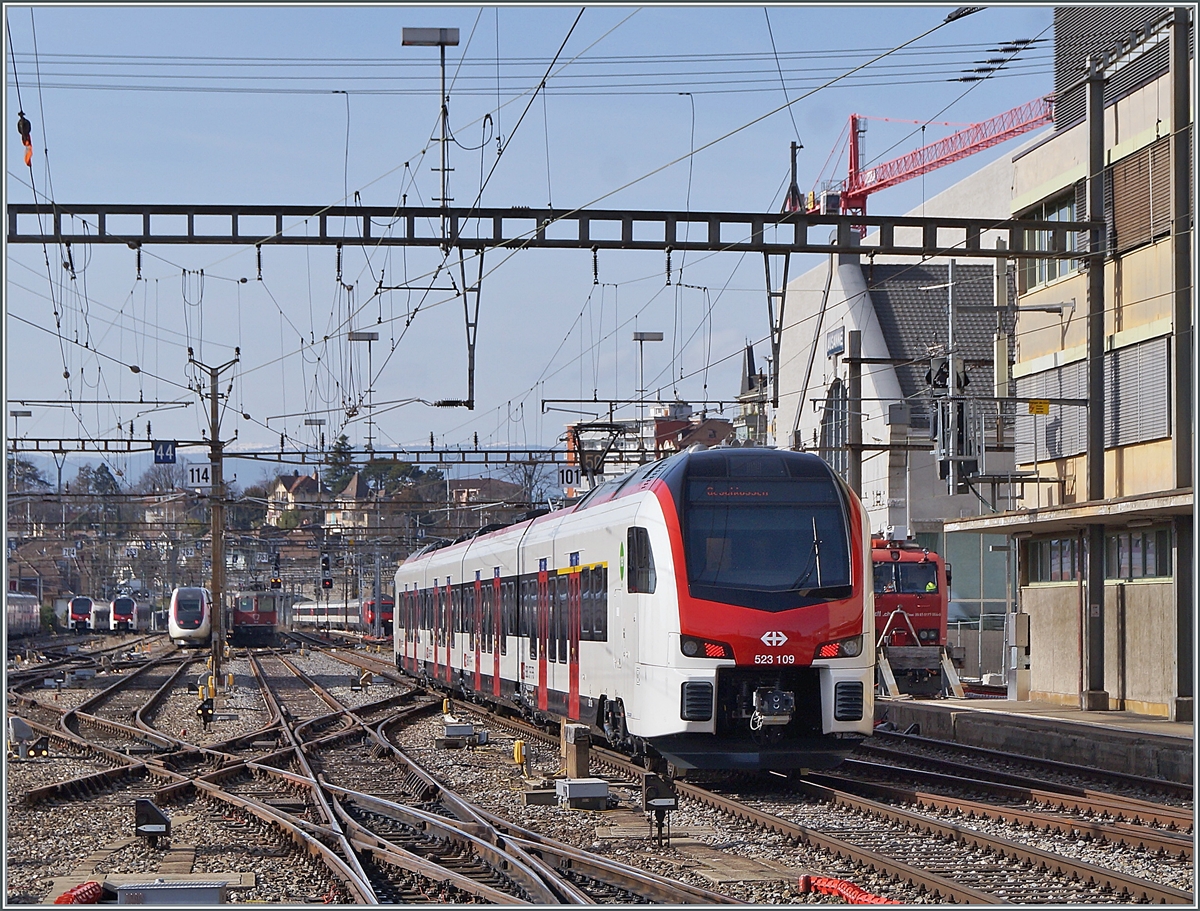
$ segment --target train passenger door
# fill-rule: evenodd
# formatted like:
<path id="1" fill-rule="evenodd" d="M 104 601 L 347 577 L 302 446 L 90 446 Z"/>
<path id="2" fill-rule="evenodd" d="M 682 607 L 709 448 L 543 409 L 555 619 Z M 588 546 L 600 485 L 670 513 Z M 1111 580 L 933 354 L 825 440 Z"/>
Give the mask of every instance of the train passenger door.
<path id="1" fill-rule="evenodd" d="M 474 658 L 474 691 L 479 692 L 481 688 L 481 660 L 482 638 L 483 584 L 481 580 L 481 571 L 477 570 L 474 585 L 474 609 L 471 621 L 473 625 L 470 634 L 470 640 L 473 644 Z"/>
<path id="2" fill-rule="evenodd" d="M 578 720 L 580 716 L 580 691 L 579 646 L 581 635 L 581 584 L 582 576 L 579 565 L 579 553 L 575 552 L 570 555 L 571 571 L 566 577 L 568 589 L 567 606 L 567 655 L 569 690 L 568 699 L 568 714 L 571 719 Z"/>
<path id="3" fill-rule="evenodd" d="M 443 627 L 445 631 L 445 679 L 447 683 L 453 683 L 452 648 L 454 637 L 454 621 L 455 615 L 454 590 L 449 575 L 445 587 Z"/>
<path id="4" fill-rule="evenodd" d="M 549 577 L 546 558 L 540 558 L 537 580 L 537 628 L 536 632 L 538 644 L 538 709 L 548 710 L 548 673 L 547 654 L 549 635 L 550 604 Z"/>
<path id="5" fill-rule="evenodd" d="M 503 593 L 503 586 L 501 578 L 501 567 L 494 567 L 492 606 L 491 643 L 493 659 L 493 695 L 501 696 L 500 673 L 500 658 L 501 652 L 500 643 L 504 634 L 502 623 Z"/>

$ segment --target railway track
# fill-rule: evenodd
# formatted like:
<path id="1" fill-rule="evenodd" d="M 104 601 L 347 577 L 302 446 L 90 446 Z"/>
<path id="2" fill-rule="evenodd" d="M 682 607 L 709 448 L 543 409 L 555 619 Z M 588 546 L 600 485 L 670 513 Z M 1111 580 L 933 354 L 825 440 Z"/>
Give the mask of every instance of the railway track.
<path id="1" fill-rule="evenodd" d="M 780 799 L 781 778 L 757 777 L 750 793 L 728 792 L 683 781 L 674 783 L 681 796 L 781 835 L 793 843 L 816 846 L 837 856 L 850 857 L 866 868 L 882 871 L 903 883 L 945 901 L 960 903 L 1123 901 L 1191 904 L 1192 893 L 1103 867 L 949 821 L 876 802 L 811 780 L 794 783 L 805 800 Z M 593 746 L 593 755 L 608 767 L 631 775 L 639 770 L 627 758 Z M 493 722 L 519 729 L 524 736 L 550 739 L 543 730 L 509 719 L 498 721 L 488 713 Z M 976 808 L 964 801 L 945 801 L 936 809 L 966 815 Z M 1166 842 L 1167 853 L 1180 854 L 1179 837 Z M 1142 842 L 1128 837 L 1116 841 L 1130 846 Z M 1158 844 L 1146 844 L 1149 851 L 1160 851 Z M 461 706 L 462 711 L 481 711 L 473 706 Z"/>

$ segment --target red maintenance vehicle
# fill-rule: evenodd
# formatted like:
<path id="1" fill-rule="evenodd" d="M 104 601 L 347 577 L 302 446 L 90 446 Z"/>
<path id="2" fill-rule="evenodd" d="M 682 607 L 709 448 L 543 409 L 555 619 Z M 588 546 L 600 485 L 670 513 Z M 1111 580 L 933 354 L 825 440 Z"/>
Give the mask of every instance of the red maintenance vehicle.
<path id="1" fill-rule="evenodd" d="M 939 555 L 910 540 L 900 541 L 872 538 L 872 551 L 878 676 L 881 690 L 888 695 L 910 694 L 930 695 L 949 690 L 959 696 L 963 695 L 954 666 L 955 662 L 947 641 L 947 621 L 949 602 L 950 568 Z"/>

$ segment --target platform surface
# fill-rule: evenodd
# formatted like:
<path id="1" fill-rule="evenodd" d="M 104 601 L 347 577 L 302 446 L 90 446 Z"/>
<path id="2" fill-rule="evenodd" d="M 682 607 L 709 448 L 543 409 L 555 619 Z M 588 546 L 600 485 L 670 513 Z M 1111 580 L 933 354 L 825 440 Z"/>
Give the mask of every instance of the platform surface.
<path id="1" fill-rule="evenodd" d="M 969 698 L 912 699 L 875 697 L 875 722 L 891 721 L 901 732 L 915 722 L 924 736 L 1030 756 L 1079 763 L 1117 772 L 1191 783 L 1193 779 L 1195 725 L 1124 711 L 1084 711 L 1076 707 L 1029 701 Z"/>
<path id="2" fill-rule="evenodd" d="M 1056 720 L 1062 722 L 1095 725 L 1108 729 L 1133 733 L 1182 738 L 1188 741 L 1194 740 L 1194 727 L 1192 723 L 1175 722 L 1162 717 L 1144 715 L 1126 711 L 1085 711 L 1075 706 L 1065 706 L 1042 702 L 979 698 L 947 698 L 937 700 L 919 701 L 929 704 L 943 704 L 958 710 L 964 709 L 983 712 L 1009 713 Z M 877 697 L 877 702 L 889 702 Z"/>

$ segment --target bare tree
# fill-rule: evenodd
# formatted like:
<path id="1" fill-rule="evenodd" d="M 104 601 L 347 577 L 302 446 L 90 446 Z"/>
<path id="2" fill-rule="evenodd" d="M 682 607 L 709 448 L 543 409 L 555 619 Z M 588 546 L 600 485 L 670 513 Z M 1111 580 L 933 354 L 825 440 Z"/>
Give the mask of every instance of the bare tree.
<path id="1" fill-rule="evenodd" d="M 553 490 L 551 456 L 547 455 L 544 459 L 534 457 L 525 461 L 511 464 L 503 473 L 504 479 L 520 486 L 527 501 L 533 505 L 543 504 L 549 493 Z"/>
<path id="2" fill-rule="evenodd" d="M 186 477 L 186 471 L 184 465 L 180 463 L 173 464 L 155 464 L 145 471 L 136 483 L 135 488 L 137 492 L 142 493 L 169 492 L 183 487 Z"/>

